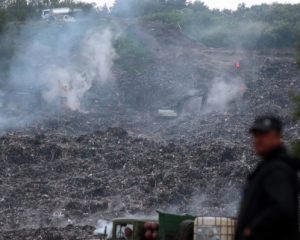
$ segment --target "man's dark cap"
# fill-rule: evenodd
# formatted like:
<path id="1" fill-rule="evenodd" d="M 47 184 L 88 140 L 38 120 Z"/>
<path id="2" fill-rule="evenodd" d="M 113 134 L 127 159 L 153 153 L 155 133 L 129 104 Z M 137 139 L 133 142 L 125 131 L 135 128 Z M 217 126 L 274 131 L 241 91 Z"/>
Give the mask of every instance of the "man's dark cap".
<path id="1" fill-rule="evenodd" d="M 275 130 L 279 132 L 282 132 L 282 123 L 280 119 L 272 116 L 260 116 L 262 117 L 257 117 L 254 121 L 252 126 L 251 126 L 249 130 L 252 134 L 253 131 L 260 131 L 267 132 L 271 130 Z"/>

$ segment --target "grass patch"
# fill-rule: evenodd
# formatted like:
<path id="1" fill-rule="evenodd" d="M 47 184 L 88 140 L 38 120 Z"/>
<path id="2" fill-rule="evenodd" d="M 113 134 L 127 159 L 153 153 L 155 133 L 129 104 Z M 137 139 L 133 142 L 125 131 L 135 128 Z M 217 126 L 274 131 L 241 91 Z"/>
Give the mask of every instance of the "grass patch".
<path id="1" fill-rule="evenodd" d="M 153 57 L 151 53 L 147 48 L 146 45 L 133 29 L 129 28 L 124 31 L 122 35 L 116 40 L 114 46 L 116 51 L 120 58 L 115 61 L 118 66 L 125 71 L 129 72 L 131 74 L 139 74 L 147 64 L 153 63 Z"/>

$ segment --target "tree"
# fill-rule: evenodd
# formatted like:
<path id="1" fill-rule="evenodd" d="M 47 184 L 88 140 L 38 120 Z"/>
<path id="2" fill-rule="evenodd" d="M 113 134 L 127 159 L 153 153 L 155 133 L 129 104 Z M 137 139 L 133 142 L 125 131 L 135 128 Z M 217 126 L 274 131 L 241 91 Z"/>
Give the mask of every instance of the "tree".
<path id="1" fill-rule="evenodd" d="M 141 15 L 140 9 L 142 0 L 115 0 L 113 7 L 111 9 L 111 13 L 116 16 L 121 17 L 137 17 Z"/>
<path id="2" fill-rule="evenodd" d="M 3 31 L 8 20 L 8 13 L 6 9 L 0 7 L 0 33 L 3 32 Z"/>
<path id="3" fill-rule="evenodd" d="M 58 0 L 50 0 L 50 5 L 54 7 L 59 6 L 60 1 Z"/>
<path id="4" fill-rule="evenodd" d="M 227 9 L 223 9 L 222 12 L 223 13 L 227 15 L 231 15 L 232 14 L 232 10 Z"/>
<path id="5" fill-rule="evenodd" d="M 106 4 L 106 2 L 103 7 L 101 9 L 101 13 L 105 15 L 109 13 L 109 10 Z"/>
<path id="6" fill-rule="evenodd" d="M 91 10 L 95 8 L 95 5 L 93 3 L 81 2 L 76 2 L 72 0 L 72 3 L 71 1 L 70 7 L 72 10 L 77 9 L 81 9 L 83 14 L 88 14 L 92 11 Z"/>
<path id="7" fill-rule="evenodd" d="M 190 2 L 188 5 L 188 7 L 194 11 L 195 12 L 201 12 L 209 10 L 209 9 L 206 5 L 205 7 L 205 3 L 198 0 L 194 2 Z"/>
<path id="8" fill-rule="evenodd" d="M 242 3 L 238 4 L 238 9 L 237 7 L 238 11 L 245 11 L 246 9 L 246 4 L 245 3 Z"/>

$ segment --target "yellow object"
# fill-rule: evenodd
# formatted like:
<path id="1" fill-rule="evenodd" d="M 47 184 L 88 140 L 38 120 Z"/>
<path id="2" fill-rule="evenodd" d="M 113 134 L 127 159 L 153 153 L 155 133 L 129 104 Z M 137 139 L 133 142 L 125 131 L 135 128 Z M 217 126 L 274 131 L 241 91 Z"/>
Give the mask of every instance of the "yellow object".
<path id="1" fill-rule="evenodd" d="M 68 109 L 80 109 L 81 107 L 81 103 L 79 102 L 75 102 L 71 105 L 73 105 L 73 107 L 71 107 L 68 101 L 68 96 L 70 92 L 70 89 L 60 81 L 58 81 L 60 87 L 63 91 L 63 93 L 61 97 L 61 107 Z"/>

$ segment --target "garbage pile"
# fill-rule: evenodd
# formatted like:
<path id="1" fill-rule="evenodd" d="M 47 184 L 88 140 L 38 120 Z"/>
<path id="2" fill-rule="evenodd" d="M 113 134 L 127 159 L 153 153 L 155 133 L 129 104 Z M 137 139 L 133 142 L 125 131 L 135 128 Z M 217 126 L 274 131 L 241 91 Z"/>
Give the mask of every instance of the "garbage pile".
<path id="1" fill-rule="evenodd" d="M 210 213 L 219 214 L 229 214 L 227 206 L 238 196 L 238 191 L 243 181 L 244 176 L 255 162 L 249 148 L 241 147 L 231 143 L 226 146 L 213 140 L 189 145 L 182 144 L 178 145 L 170 143 L 166 145 L 142 138 L 137 138 L 129 136 L 127 131 L 121 128 L 110 128 L 105 131 L 98 131 L 80 136 L 64 137 L 55 134 L 30 136 L 25 134 L 17 134 L 7 135 L 0 138 L 1 154 L 1 203 L 3 213 L 0 220 L 1 228 L 5 230 L 28 228 L 33 228 L 38 225 L 45 226 L 59 226 L 67 223 L 76 224 L 82 223 L 91 224 L 100 218 L 108 219 L 126 214 L 151 214 L 158 208 L 168 210 L 177 207 L 179 212 L 197 211 L 198 214 Z"/>
<path id="2" fill-rule="evenodd" d="M 93 234 L 95 229 L 94 227 L 90 226 L 77 226 L 69 225 L 63 228 L 53 227 L 34 229 L 29 229 L 17 231 L 11 231 L 5 232 L 1 235 L 1 239 L 27 240 L 32 239 L 41 239 L 54 240 L 75 239 L 73 240 L 80 239 L 86 239 L 95 240 L 97 239 L 95 235 Z"/>
<path id="3" fill-rule="evenodd" d="M 296 66 L 292 59 L 279 59 L 252 55 L 240 60 L 241 69 L 235 69 L 234 65 L 210 68 L 211 62 L 207 58 L 207 65 L 198 63 L 188 64 L 195 59 L 187 59 L 183 66 L 179 60 L 176 67 L 159 62 L 148 67 L 140 75 L 130 76 L 115 68 L 116 86 L 107 94 L 114 97 L 97 100 L 82 112 L 69 110 L 54 111 L 42 110 L 32 115 L 25 112 L 17 115 L 13 113 L 5 113 L 5 119 L 0 118 L 0 165 L 0 238 L 13 239 L 91 239 L 98 219 L 110 219 L 127 215 L 153 215 L 156 209 L 177 213 L 191 213 L 195 215 L 210 215 L 235 216 L 245 177 L 257 163 L 257 158 L 251 150 L 251 140 L 248 133 L 248 126 L 256 115 L 271 113 L 279 115 L 284 121 L 286 128 L 285 135 L 287 140 L 299 138 L 298 125 L 292 125 L 288 112 L 291 105 L 288 94 L 290 90 L 299 90 L 299 74 L 296 70 Z M 208 68 L 222 79 L 222 85 L 236 88 L 235 83 L 244 85 L 243 89 L 222 108 L 215 107 L 213 100 L 220 97 L 221 93 L 211 91 L 205 111 L 189 111 L 177 118 L 166 120 L 158 119 L 155 114 L 160 107 L 170 105 L 180 96 L 191 89 L 203 87 L 213 89 L 218 83 L 206 72 Z M 204 50 L 201 55 L 210 54 L 208 50 Z M 195 43 L 191 49 L 199 47 Z"/>

